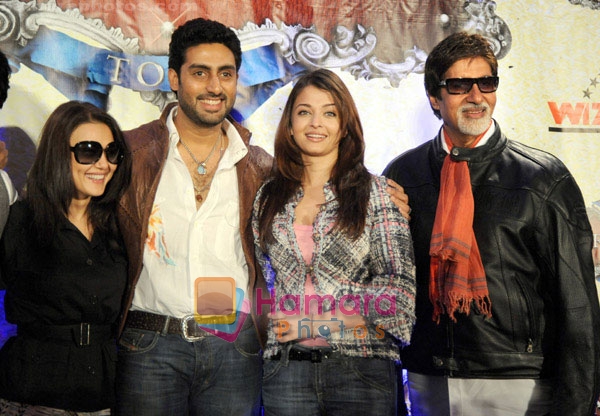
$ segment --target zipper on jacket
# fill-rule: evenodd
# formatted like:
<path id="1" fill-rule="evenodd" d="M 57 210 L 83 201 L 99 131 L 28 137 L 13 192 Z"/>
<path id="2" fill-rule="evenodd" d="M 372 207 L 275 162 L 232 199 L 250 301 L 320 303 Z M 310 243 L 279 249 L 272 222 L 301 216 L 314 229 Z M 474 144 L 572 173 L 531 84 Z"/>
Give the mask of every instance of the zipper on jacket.
<path id="1" fill-rule="evenodd" d="M 533 340 L 530 338 L 529 337 L 527 344 L 526 352 L 531 353 L 533 352 Z"/>
<path id="2" fill-rule="evenodd" d="M 528 328 L 529 336 L 527 339 L 526 353 L 533 353 L 533 345 L 534 343 L 533 339 L 535 336 L 537 328 L 535 319 L 537 319 L 533 315 L 533 307 L 532 302 L 528 294 L 526 289 L 522 283 L 518 275 L 515 275 L 515 279 L 524 298 L 527 310 L 526 315 L 528 318 Z"/>

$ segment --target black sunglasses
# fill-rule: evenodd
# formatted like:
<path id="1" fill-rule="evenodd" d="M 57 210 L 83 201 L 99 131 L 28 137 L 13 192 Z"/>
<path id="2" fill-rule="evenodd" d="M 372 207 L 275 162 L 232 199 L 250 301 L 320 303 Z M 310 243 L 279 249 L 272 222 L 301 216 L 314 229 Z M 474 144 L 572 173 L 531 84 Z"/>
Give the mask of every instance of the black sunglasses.
<path id="1" fill-rule="evenodd" d="M 438 86 L 446 88 L 449 94 L 457 95 L 462 94 L 466 94 L 470 92 L 474 84 L 476 83 L 481 93 L 490 93 L 497 90 L 499 83 L 499 76 L 485 76 L 487 77 L 475 78 L 451 78 L 441 81 Z"/>
<path id="2" fill-rule="evenodd" d="M 88 165 L 96 163 L 102 157 L 102 153 L 104 152 L 109 163 L 114 164 L 118 164 L 123 160 L 124 155 L 120 146 L 115 142 L 110 143 L 103 149 L 101 143 L 94 141 L 82 141 L 69 148 L 74 154 L 76 161 L 80 164 Z"/>

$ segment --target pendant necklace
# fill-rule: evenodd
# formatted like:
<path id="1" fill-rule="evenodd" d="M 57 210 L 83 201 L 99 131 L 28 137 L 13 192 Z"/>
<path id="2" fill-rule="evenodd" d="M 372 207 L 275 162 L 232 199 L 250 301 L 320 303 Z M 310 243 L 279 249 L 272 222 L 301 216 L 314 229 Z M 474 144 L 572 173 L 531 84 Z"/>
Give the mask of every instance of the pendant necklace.
<path id="1" fill-rule="evenodd" d="M 198 161 L 197 159 L 187 145 L 180 138 L 180 142 L 184 148 L 189 154 L 194 162 L 198 165 L 196 169 L 199 175 L 205 175 L 207 172 L 206 164 L 213 154 L 217 146 L 217 143 L 222 142 L 223 132 L 221 128 L 220 130 L 219 138 L 215 142 L 210 152 L 204 161 Z"/>
<path id="2" fill-rule="evenodd" d="M 192 182 L 197 203 L 201 203 L 204 199 L 202 195 L 203 192 L 210 188 L 212 182 L 214 178 L 214 173 L 205 176 L 207 183 L 200 187 L 200 185 L 196 183 L 196 177 L 192 176 Z M 217 162 L 217 166 L 220 161 L 222 157 L 224 148 L 221 145 L 219 153 L 219 158 Z"/>

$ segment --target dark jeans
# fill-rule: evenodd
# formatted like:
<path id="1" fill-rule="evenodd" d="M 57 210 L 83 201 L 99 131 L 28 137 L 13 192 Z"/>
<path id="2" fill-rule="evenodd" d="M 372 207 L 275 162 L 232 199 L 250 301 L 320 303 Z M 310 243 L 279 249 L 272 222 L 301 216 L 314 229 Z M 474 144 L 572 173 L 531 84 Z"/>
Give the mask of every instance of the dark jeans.
<path id="1" fill-rule="evenodd" d="M 326 359 L 319 363 L 308 361 L 288 361 L 285 352 L 279 360 L 264 360 L 263 396 L 265 416 L 269 416 L 358 415 L 396 416 L 397 383 L 395 363 L 393 361 L 367 358 L 334 357 Z"/>
<path id="2" fill-rule="evenodd" d="M 261 367 L 260 346 L 253 326 L 241 331 L 235 342 L 231 343 L 215 336 L 209 336 L 195 342 L 187 342 L 179 335 L 162 335 L 156 332 L 136 329 L 126 329 L 120 339 L 117 370 L 117 414 L 127 416 L 236 415 L 257 415 L 260 411 Z"/>

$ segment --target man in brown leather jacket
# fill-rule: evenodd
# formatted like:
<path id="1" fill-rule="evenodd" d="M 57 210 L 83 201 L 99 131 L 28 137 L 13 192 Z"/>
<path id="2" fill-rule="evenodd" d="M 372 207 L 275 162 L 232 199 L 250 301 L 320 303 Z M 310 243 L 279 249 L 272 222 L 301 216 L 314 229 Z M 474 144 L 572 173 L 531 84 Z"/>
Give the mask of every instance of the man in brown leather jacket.
<path id="1" fill-rule="evenodd" d="M 252 308 L 257 293 L 268 293 L 263 276 L 257 271 L 250 221 L 253 201 L 259 187 L 272 169 L 272 158 L 263 149 L 249 144 L 251 133 L 228 116 L 235 102 L 238 75 L 241 63 L 241 45 L 234 32 L 220 23 L 203 19 L 195 19 L 184 24 L 173 33 L 169 53 L 169 82 L 179 101 L 166 107 L 160 118 L 125 133 L 133 158 L 132 182 L 120 204 L 118 215 L 129 258 L 129 278 L 119 329 L 119 361 L 117 371 L 117 414 L 130 415 L 203 414 L 226 415 L 259 413 L 262 370 L 259 352 L 266 336 L 266 316 Z M 404 215 L 408 217 L 407 198 L 399 186 L 389 189 L 392 199 Z"/>
<path id="2" fill-rule="evenodd" d="M 260 286 L 266 294 L 264 279 L 256 270 L 250 219 L 255 193 L 272 168 L 272 158 L 263 149 L 249 144 L 251 133 L 228 116 L 234 104 L 241 58 L 240 42 L 234 32 L 220 23 L 196 18 L 184 24 L 173 33 L 169 53 L 169 82 L 179 101 L 166 107 L 160 118 L 126 133 L 126 137 L 133 155 L 133 170 L 131 186 L 120 203 L 118 215 L 129 258 L 129 278 L 120 327 L 120 343 L 117 382 L 117 413 L 125 415 L 208 414 L 223 415 L 250 414 L 259 410 L 261 378 L 261 359 L 259 355 L 265 324 L 251 311 L 252 297 Z"/>

